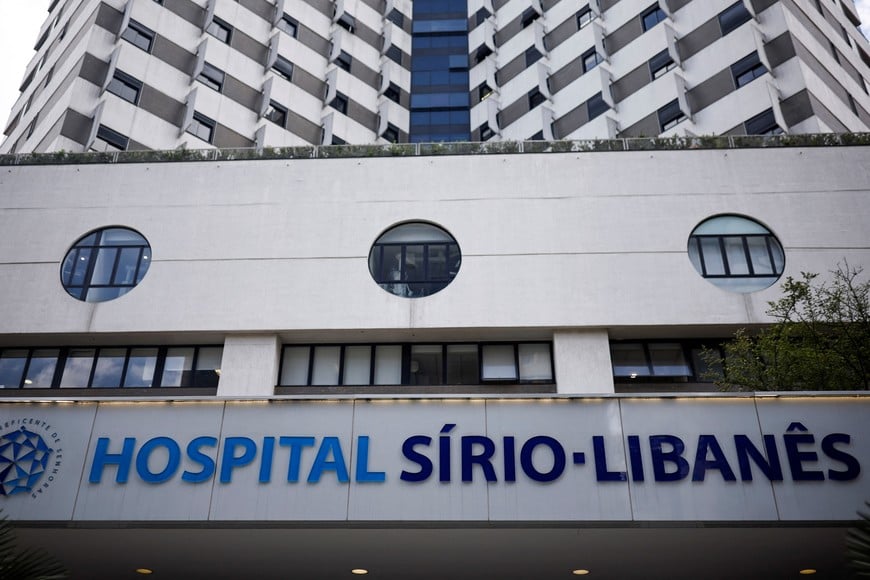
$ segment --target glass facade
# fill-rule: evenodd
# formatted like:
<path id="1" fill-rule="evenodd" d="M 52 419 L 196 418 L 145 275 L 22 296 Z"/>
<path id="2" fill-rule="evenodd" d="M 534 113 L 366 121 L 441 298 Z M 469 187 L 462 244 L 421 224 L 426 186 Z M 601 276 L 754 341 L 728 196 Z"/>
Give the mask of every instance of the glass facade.
<path id="1" fill-rule="evenodd" d="M 410 121 L 410 141 L 417 142 L 470 141 L 468 54 L 468 21 L 466 0 L 415 0 L 413 4 L 411 112 Z"/>

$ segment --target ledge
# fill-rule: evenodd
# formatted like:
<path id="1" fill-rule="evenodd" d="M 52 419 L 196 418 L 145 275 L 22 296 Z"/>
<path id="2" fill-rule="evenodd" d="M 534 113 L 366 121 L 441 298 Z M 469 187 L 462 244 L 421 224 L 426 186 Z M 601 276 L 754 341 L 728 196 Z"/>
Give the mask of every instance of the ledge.
<path id="1" fill-rule="evenodd" d="M 472 155 L 546 153 L 730 149 L 801 147 L 870 146 L 870 133 L 822 133 L 767 136 L 709 136 L 540 141 L 466 142 L 369 145 L 338 145 L 228 149 L 189 149 L 74 153 L 63 151 L 48 153 L 25 153 L 0 156 L 0 166 L 32 165 L 102 164 L 223 161 L 275 159 L 313 159 L 455 155 Z"/>

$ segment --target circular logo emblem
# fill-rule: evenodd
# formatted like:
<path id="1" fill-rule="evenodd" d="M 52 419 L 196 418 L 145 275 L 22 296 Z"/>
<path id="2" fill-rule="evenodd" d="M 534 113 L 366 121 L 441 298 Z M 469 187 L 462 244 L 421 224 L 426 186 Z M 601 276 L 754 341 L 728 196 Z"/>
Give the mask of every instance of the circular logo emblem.
<path id="1" fill-rule="evenodd" d="M 18 430 L 10 432 L 0 436 L 0 495 L 8 496 L 20 493 L 31 493 L 47 470 L 50 458 L 54 450 L 49 447 L 40 435 L 22 427 Z"/>

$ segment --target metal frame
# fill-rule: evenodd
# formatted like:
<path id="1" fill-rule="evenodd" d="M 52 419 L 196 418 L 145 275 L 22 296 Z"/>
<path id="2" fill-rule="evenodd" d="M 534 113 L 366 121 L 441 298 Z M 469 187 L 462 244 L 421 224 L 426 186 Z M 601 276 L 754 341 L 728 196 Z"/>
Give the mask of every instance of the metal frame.
<path id="1" fill-rule="evenodd" d="M 782 273 L 784 266 L 784 260 L 781 268 L 777 268 L 773 250 L 773 244 L 777 245 L 784 257 L 784 251 L 780 243 L 772 233 L 766 234 L 693 234 L 690 238 L 690 243 L 696 243 L 701 269 L 701 275 L 705 278 L 764 278 L 779 277 Z M 732 274 L 725 245 L 725 238 L 740 238 L 749 274 Z M 748 243 L 748 238 L 763 238 L 773 273 L 756 273 Z M 725 273 L 721 274 L 708 274 L 704 252 L 701 243 L 701 239 L 713 239 L 718 240 L 718 246 Z"/>

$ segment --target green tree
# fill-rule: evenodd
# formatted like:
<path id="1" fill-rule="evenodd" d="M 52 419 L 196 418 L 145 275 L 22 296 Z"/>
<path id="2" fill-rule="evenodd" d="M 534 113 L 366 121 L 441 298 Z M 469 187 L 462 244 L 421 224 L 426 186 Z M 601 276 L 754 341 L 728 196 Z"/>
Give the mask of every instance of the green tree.
<path id="1" fill-rule="evenodd" d="M 0 514 L 0 580 L 57 580 L 69 577 L 68 573 L 62 564 L 41 550 L 33 548 L 18 549 L 13 528 L 5 515 Z"/>
<path id="2" fill-rule="evenodd" d="M 725 357 L 723 365 L 718 351 L 705 351 L 704 357 L 711 371 L 706 374 L 723 390 L 778 391 L 807 390 L 870 390 L 870 282 L 859 280 L 862 270 L 844 263 L 839 265 L 828 282 L 819 282 L 817 274 L 803 272 L 800 279 L 788 277 L 782 285 L 783 297 L 769 303 L 768 314 L 776 320 L 773 324 L 754 333 L 741 328 L 731 340 L 721 344 Z"/>
<path id="3" fill-rule="evenodd" d="M 870 578 L 870 513 L 865 513 L 858 511 L 860 518 L 853 528 L 848 530 L 846 538 L 846 554 L 850 565 L 856 577 L 863 578 Z M 870 506 L 870 502 L 865 502 L 868 508 Z"/>

